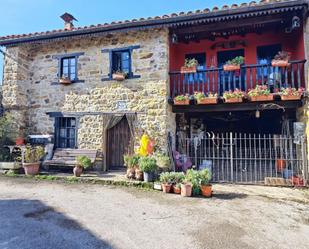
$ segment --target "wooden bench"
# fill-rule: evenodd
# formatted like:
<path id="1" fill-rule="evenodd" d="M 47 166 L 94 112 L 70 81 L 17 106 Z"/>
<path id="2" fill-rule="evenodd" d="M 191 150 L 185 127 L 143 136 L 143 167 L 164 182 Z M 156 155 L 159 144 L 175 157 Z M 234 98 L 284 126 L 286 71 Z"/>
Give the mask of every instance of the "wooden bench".
<path id="1" fill-rule="evenodd" d="M 97 156 L 97 150 L 74 149 L 73 149 L 56 149 L 51 160 L 46 160 L 42 163 L 44 168 L 48 168 L 50 166 L 57 166 L 74 167 L 76 164 L 76 157 L 79 156 L 86 156 L 90 158 L 92 165 L 95 161 Z"/>

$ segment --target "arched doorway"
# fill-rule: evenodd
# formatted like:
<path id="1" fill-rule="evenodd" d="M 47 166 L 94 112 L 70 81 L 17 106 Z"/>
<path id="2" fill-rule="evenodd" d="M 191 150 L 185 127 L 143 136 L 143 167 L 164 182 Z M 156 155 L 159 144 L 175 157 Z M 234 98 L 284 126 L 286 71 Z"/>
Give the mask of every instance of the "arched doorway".
<path id="1" fill-rule="evenodd" d="M 124 164 L 123 155 L 127 153 L 133 153 L 132 137 L 129 125 L 126 116 L 124 116 L 119 123 L 118 123 L 113 127 L 107 130 L 106 148 L 107 156 L 106 161 L 108 170 L 118 170 L 124 168 Z"/>

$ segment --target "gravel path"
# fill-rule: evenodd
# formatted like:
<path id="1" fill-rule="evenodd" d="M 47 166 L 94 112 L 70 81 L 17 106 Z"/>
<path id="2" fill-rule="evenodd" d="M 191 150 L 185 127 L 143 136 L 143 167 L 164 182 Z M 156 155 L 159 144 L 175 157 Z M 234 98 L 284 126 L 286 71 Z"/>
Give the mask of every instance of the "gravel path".
<path id="1" fill-rule="evenodd" d="M 308 190 L 296 190 L 284 188 L 226 185 L 214 185 L 215 197 L 211 199 L 195 198 L 181 198 L 180 196 L 152 191 L 147 191 L 130 188 L 108 187 L 97 185 L 75 184 L 66 184 L 51 182 L 39 182 L 32 180 L 0 177 L 0 249 L 45 249 L 79 248 L 83 249 L 94 248 L 156 249 L 235 248 L 295 248 L 302 249 L 309 248 L 309 197 Z"/>

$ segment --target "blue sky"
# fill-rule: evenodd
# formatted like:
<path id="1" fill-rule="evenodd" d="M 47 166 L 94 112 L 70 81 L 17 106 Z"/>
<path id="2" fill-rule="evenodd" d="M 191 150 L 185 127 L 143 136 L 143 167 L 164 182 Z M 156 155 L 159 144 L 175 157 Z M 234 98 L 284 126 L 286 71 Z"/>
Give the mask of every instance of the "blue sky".
<path id="1" fill-rule="evenodd" d="M 160 15 L 184 11 L 209 8 L 216 6 L 220 7 L 226 4 L 239 3 L 245 1 L 233 0 L 218 1 L 212 0 L 154 0 L 150 1 L 142 0 L 119 0 L 115 1 L 109 0 L 44 0 L 0 0 L 0 36 L 50 30 L 63 28 L 63 21 L 58 17 L 65 12 L 69 12 L 78 19 L 77 26 L 82 26 L 107 22 Z M 2 56 L 0 53 L 0 82 L 2 79 Z"/>

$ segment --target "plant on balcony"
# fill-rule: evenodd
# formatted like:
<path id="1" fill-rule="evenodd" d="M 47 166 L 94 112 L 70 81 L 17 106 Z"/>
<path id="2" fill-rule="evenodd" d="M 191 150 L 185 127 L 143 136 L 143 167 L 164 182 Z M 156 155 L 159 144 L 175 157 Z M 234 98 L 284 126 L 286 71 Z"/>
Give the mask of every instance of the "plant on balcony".
<path id="1" fill-rule="evenodd" d="M 227 103 L 241 103 L 243 100 L 244 95 L 245 97 L 245 93 L 242 91 L 236 88 L 234 91 L 230 90 L 231 91 L 225 91 L 223 95 L 224 102 Z"/>
<path id="2" fill-rule="evenodd" d="M 174 100 L 174 105 L 189 105 L 190 102 L 189 97 L 188 95 L 179 95 L 175 97 Z"/>
<path id="3" fill-rule="evenodd" d="M 286 67 L 290 65 L 289 62 L 291 54 L 290 52 L 282 51 L 280 51 L 274 58 L 272 61 L 272 66 L 275 67 Z"/>
<path id="4" fill-rule="evenodd" d="M 281 96 L 281 100 L 299 100 L 304 93 L 304 88 L 300 88 L 298 89 L 289 87 L 287 88 L 281 88 L 279 92 L 277 93 Z"/>
<path id="5" fill-rule="evenodd" d="M 181 73 L 196 73 L 197 69 L 198 61 L 194 58 L 190 58 L 192 59 L 187 58 L 186 60 L 185 58 L 185 62 L 184 66 L 181 67 Z"/>
<path id="6" fill-rule="evenodd" d="M 273 94 L 270 93 L 270 91 L 266 85 L 255 85 L 257 86 L 253 89 L 249 90 L 248 94 L 250 101 L 272 101 L 273 99 Z"/>
<path id="7" fill-rule="evenodd" d="M 238 56 L 233 59 L 226 62 L 226 63 L 223 67 L 224 71 L 233 71 L 240 70 L 240 65 L 244 63 L 244 57 L 242 56 Z"/>
<path id="8" fill-rule="evenodd" d="M 112 76 L 113 80 L 120 81 L 124 81 L 126 79 L 127 75 L 127 73 L 121 71 L 117 71 L 113 73 Z"/>
<path id="9" fill-rule="evenodd" d="M 67 84 L 71 84 L 72 82 L 70 78 L 68 77 L 63 76 L 59 79 L 59 83 L 62 84 L 66 85 Z"/>
<path id="10" fill-rule="evenodd" d="M 217 93 L 213 93 L 211 92 L 206 94 L 202 92 L 195 92 L 194 95 L 194 97 L 198 105 L 203 104 L 217 104 L 218 100 L 218 95 Z"/>

